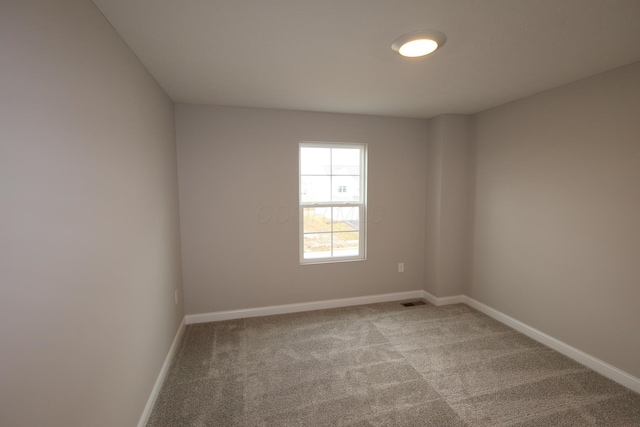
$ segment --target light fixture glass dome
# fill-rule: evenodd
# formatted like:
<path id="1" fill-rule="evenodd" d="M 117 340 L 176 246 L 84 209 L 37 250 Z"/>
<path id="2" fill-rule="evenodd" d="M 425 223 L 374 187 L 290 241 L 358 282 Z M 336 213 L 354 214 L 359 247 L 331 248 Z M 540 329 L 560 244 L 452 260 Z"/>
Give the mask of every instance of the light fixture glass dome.
<path id="1" fill-rule="evenodd" d="M 406 57 L 418 57 L 427 55 L 433 52 L 444 44 L 446 40 L 446 36 L 442 33 L 430 30 L 428 31 L 418 31 L 406 34 L 398 38 L 392 45 L 392 50 Z"/>

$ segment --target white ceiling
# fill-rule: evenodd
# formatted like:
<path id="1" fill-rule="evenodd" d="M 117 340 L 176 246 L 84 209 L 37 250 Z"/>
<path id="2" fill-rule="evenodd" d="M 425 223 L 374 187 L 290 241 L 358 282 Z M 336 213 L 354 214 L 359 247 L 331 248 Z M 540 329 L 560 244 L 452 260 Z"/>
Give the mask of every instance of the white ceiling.
<path id="1" fill-rule="evenodd" d="M 426 118 L 445 113 L 473 113 L 563 84 L 640 60 L 640 0 L 180 0 L 93 0 L 174 102 L 258 107 Z M 389 49 L 394 39 L 405 33 L 423 29 L 443 31 L 448 38 L 444 47 L 428 57 L 413 59 L 402 58 Z"/>

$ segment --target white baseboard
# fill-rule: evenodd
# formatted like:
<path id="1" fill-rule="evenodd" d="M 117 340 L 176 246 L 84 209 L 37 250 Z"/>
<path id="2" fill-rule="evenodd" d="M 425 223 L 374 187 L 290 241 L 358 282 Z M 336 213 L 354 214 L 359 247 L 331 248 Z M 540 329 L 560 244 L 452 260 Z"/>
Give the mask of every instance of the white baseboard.
<path id="1" fill-rule="evenodd" d="M 455 304 L 464 303 L 466 298 L 464 295 L 460 295 L 445 297 L 437 297 L 426 291 L 423 291 L 423 298 L 435 306 L 439 306 Z"/>
<path id="2" fill-rule="evenodd" d="M 567 344 L 532 327 L 486 305 L 469 297 L 463 296 L 464 303 L 541 343 L 576 361 L 610 379 L 636 392 L 640 393 L 640 379 L 633 376 L 617 368 Z"/>
<path id="3" fill-rule="evenodd" d="M 138 427 L 145 427 L 147 424 L 153 408 L 168 371 L 169 367 L 185 331 L 185 327 L 186 323 L 184 317 L 177 331 L 173 341 L 152 390 L 149 398 L 138 423 Z"/>
<path id="4" fill-rule="evenodd" d="M 301 303 L 254 308 L 233 310 L 189 315 L 186 316 L 186 324 L 191 324 L 245 318 L 299 312 L 359 305 L 419 298 L 424 298 L 424 290 L 411 291 L 350 298 L 337 299 L 314 302 Z"/>

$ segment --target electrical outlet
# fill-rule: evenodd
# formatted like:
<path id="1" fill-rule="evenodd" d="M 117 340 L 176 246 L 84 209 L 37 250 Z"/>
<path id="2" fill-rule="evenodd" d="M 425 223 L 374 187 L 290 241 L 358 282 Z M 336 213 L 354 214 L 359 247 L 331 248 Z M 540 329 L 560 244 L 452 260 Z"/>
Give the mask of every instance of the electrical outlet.
<path id="1" fill-rule="evenodd" d="M 399 263 L 398 266 L 398 272 L 403 273 L 404 271 L 404 263 Z"/>
<path id="2" fill-rule="evenodd" d="M 178 302 L 178 292 L 177 288 L 174 292 L 175 303 L 177 306 Z"/>

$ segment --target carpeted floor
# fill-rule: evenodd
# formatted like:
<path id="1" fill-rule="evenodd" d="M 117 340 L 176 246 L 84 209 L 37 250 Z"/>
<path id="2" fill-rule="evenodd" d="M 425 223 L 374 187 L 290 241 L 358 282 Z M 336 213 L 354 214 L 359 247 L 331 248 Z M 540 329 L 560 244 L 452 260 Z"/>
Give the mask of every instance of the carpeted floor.
<path id="1" fill-rule="evenodd" d="M 640 426 L 640 396 L 465 305 L 404 307 L 395 302 L 318 311 L 191 325 L 187 329 L 150 418 L 148 427 L 229 426 L 503 426 L 525 427 L 536 426 Z"/>

